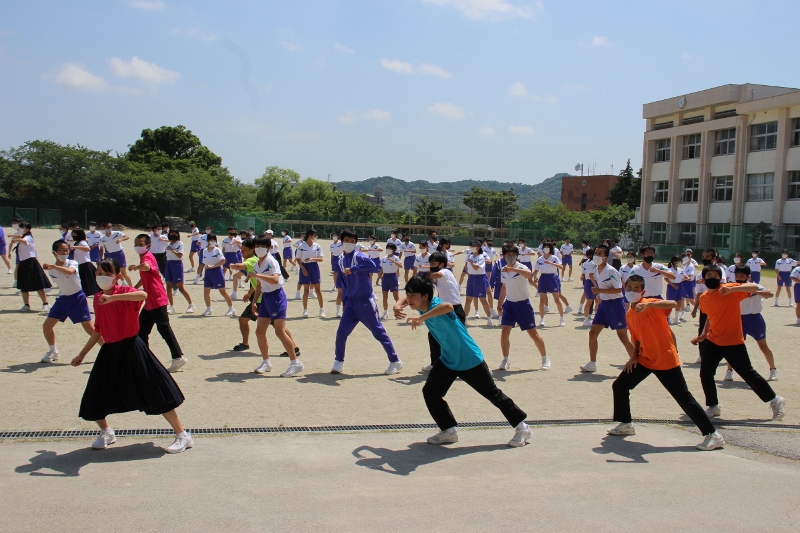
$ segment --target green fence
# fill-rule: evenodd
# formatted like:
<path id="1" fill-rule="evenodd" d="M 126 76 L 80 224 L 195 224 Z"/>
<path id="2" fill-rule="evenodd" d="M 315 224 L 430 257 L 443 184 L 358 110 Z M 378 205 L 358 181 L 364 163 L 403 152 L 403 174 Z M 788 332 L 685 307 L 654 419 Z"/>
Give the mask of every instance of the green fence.
<path id="1" fill-rule="evenodd" d="M 14 208 L 10 207 L 0 207 L 0 226 L 8 227 L 11 223 L 11 219 L 13 218 L 14 214 Z"/>
<path id="2" fill-rule="evenodd" d="M 61 216 L 61 209 L 43 209 L 39 209 L 39 226 L 47 228 L 59 228 L 62 221 Z"/>
<path id="3" fill-rule="evenodd" d="M 21 208 L 17 207 L 15 210 L 15 215 L 21 219 L 25 221 L 29 222 L 34 225 L 38 225 L 38 209 L 34 208 Z"/>

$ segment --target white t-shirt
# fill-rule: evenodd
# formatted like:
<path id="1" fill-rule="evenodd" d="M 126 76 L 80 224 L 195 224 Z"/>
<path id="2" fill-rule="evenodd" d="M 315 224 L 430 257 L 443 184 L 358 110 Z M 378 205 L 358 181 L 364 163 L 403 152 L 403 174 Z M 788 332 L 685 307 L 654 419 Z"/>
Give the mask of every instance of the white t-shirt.
<path id="1" fill-rule="evenodd" d="M 631 275 L 635 274 L 644 278 L 645 282 L 645 289 L 644 296 L 648 298 L 659 297 L 663 296 L 663 276 L 655 272 L 651 272 L 641 264 L 637 264 L 631 271 Z M 658 271 L 668 272 L 669 270 L 665 265 L 658 263 L 652 263 L 650 267 L 655 267 Z"/>
<path id="2" fill-rule="evenodd" d="M 182 256 L 180 257 L 175 254 L 176 252 L 180 254 L 184 254 L 184 245 L 182 241 L 179 240 L 174 243 L 168 243 L 166 251 L 166 256 L 167 260 L 182 260 Z"/>
<path id="3" fill-rule="evenodd" d="M 229 236 L 222 240 L 222 249 L 223 253 L 234 253 L 239 251 L 242 240 L 238 237 L 231 237 Z"/>
<path id="4" fill-rule="evenodd" d="M 631 273 L 634 264 L 630 264 L 626 263 L 627 264 L 622 265 L 619 271 L 621 278 L 622 283 L 624 284 L 627 280 Z"/>
<path id="5" fill-rule="evenodd" d="M 622 256 L 623 250 L 618 246 L 614 246 L 614 247 L 610 249 L 610 255 L 612 259 L 614 258 L 621 259 L 621 254 Z"/>
<path id="6" fill-rule="evenodd" d="M 399 268 L 395 262 L 388 260 L 388 256 L 381 259 L 381 267 L 384 274 L 395 274 L 398 272 Z M 394 261 L 399 261 L 398 256 L 393 256 Z"/>
<path id="7" fill-rule="evenodd" d="M 791 258 L 787 257 L 786 259 L 780 258 L 776 262 L 775 270 L 779 272 L 791 272 L 792 268 L 797 265 L 797 261 L 796 261 Z"/>
<path id="8" fill-rule="evenodd" d="M 150 252 L 154 254 L 161 254 L 166 252 L 166 249 L 169 243 L 167 236 L 159 233 L 154 232 L 150 235 L 151 239 Z"/>
<path id="9" fill-rule="evenodd" d="M 196 241 L 200 240 L 201 237 L 199 229 L 196 227 L 191 230 L 191 241 Z"/>
<path id="10" fill-rule="evenodd" d="M 284 279 L 281 274 L 279 262 L 269 253 L 264 257 L 259 259 L 254 266 L 254 272 L 258 274 L 274 275 L 278 274 L 278 283 L 275 284 L 267 282 L 263 280 L 258 280 L 261 286 L 262 293 L 270 293 L 281 289 L 284 283 Z"/>
<path id="11" fill-rule="evenodd" d="M 73 249 L 73 254 L 74 260 L 80 265 L 91 261 L 90 256 L 90 252 L 78 249 Z M 84 240 L 76 244 L 76 246 L 89 246 L 88 242 Z"/>
<path id="12" fill-rule="evenodd" d="M 603 289 L 622 288 L 622 283 L 620 273 L 614 268 L 610 264 L 606 263 L 605 267 L 601 270 L 598 269 L 594 276 L 599 289 Z M 610 300 L 622 298 L 623 296 L 622 292 L 613 294 L 605 293 L 598 294 L 601 300 Z"/>
<path id="13" fill-rule="evenodd" d="M 760 314 L 763 309 L 763 298 L 754 293 L 749 295 L 749 297 L 741 301 L 740 304 L 741 315 L 749 315 Z M 758 291 L 763 291 L 767 289 L 759 284 Z"/>
<path id="14" fill-rule="evenodd" d="M 23 237 L 23 242 L 19 242 L 17 249 L 19 260 L 23 261 L 28 259 L 37 257 L 37 253 L 34 240 L 31 235 L 26 235 L 28 236 Z"/>
<path id="15" fill-rule="evenodd" d="M 393 244 L 399 248 L 402 242 L 399 238 L 393 238 L 395 239 L 390 238 L 387 240 L 387 244 Z"/>
<path id="16" fill-rule="evenodd" d="M 398 245 L 398 250 L 401 254 L 403 258 L 404 258 L 410 255 L 416 255 L 416 247 L 412 241 L 407 243 L 403 242 Z"/>
<path id="17" fill-rule="evenodd" d="M 497 258 L 498 254 L 492 247 L 484 246 L 482 249 L 486 257 L 486 262 L 489 263 L 493 263 Z"/>
<path id="18" fill-rule="evenodd" d="M 381 248 L 377 243 L 372 243 L 368 248 L 368 256 L 372 259 L 379 259 L 383 250 Z"/>
<path id="19" fill-rule="evenodd" d="M 275 238 L 272 238 L 271 241 L 270 254 L 274 255 L 280 253 L 281 250 L 280 241 Z"/>
<path id="20" fill-rule="evenodd" d="M 207 246 L 203 252 L 203 264 L 208 265 L 214 265 L 225 259 L 223 253 L 218 247 L 214 247 L 213 250 L 209 250 Z"/>
<path id="21" fill-rule="evenodd" d="M 95 245 L 99 245 L 102 234 L 98 231 L 93 232 L 89 231 L 91 232 L 86 233 L 86 240 L 89 246 L 93 248 Z"/>
<path id="22" fill-rule="evenodd" d="M 305 241 L 300 241 L 297 252 L 297 257 L 302 261 L 313 258 L 323 257 L 324 255 L 320 246 L 320 245 L 315 242 L 313 244 L 309 244 Z"/>
<path id="23" fill-rule="evenodd" d="M 292 242 L 292 238 L 287 234 L 288 235 L 283 236 L 282 243 L 283 241 L 283 248 L 290 247 Z"/>
<path id="24" fill-rule="evenodd" d="M 687 264 L 683 265 L 683 277 L 682 281 L 692 280 L 696 280 L 696 269 L 694 263 L 693 265 L 691 261 Z"/>
<path id="25" fill-rule="evenodd" d="M 597 267 L 592 260 L 587 260 L 581 265 L 582 273 L 587 281 L 591 281 L 590 274 L 597 274 Z"/>
<path id="26" fill-rule="evenodd" d="M 765 261 L 759 257 L 753 258 L 747 259 L 746 265 L 750 267 L 751 272 L 760 272 L 763 265 L 767 265 Z"/>
<path id="27" fill-rule="evenodd" d="M 467 266 L 467 271 L 469 275 L 481 275 L 485 276 L 485 269 L 486 259 L 485 254 L 482 253 L 477 256 L 470 252 L 466 259 L 466 262 L 472 264 Z M 473 267 L 478 267 L 477 269 Z"/>
<path id="28" fill-rule="evenodd" d="M 48 270 L 50 277 L 55 281 L 59 288 L 59 296 L 68 296 L 76 294 L 82 290 L 81 282 L 78 270 L 78 262 L 74 260 L 67 260 L 62 266 L 65 268 L 74 268 L 75 272 L 71 274 L 64 274 L 55 270 Z"/>
<path id="29" fill-rule="evenodd" d="M 513 302 L 518 302 L 530 299 L 528 287 L 529 283 L 528 278 L 516 272 L 503 272 L 501 269 L 501 283 L 505 285 L 505 300 Z M 530 272 L 527 266 L 523 265 L 519 260 L 512 267 Z"/>
<path id="30" fill-rule="evenodd" d="M 798 282 L 800 282 L 800 266 L 796 266 L 792 271 L 790 275 L 790 277 L 795 279 Z"/>
<path id="31" fill-rule="evenodd" d="M 333 257 L 337 257 L 340 256 L 343 252 L 343 243 L 342 241 L 338 241 L 336 242 L 332 242 L 330 245 L 330 252 Z"/>
<path id="32" fill-rule="evenodd" d="M 586 254 L 591 248 L 591 247 L 587 245 L 588 246 L 583 247 L 582 250 L 583 255 L 586 256 Z"/>
<path id="33" fill-rule="evenodd" d="M 415 263 L 414 268 L 415 268 L 421 271 L 428 271 L 430 267 L 429 264 L 430 254 L 420 254 L 415 257 Z"/>
<path id="34" fill-rule="evenodd" d="M 536 252 L 535 250 L 531 248 L 526 246 L 521 246 L 523 247 L 519 247 L 519 261 L 523 263 L 528 263 L 532 264 L 535 256 Z"/>
<path id="35" fill-rule="evenodd" d="M 538 270 L 542 274 L 555 274 L 559 272 L 559 269 L 551 263 L 554 263 L 560 266 L 561 262 L 559 258 L 551 254 L 549 258 L 546 260 L 544 255 L 538 258 L 534 266 L 534 270 Z"/>
<path id="36" fill-rule="evenodd" d="M 455 305 L 461 305 L 461 300 L 459 286 L 452 272 L 446 269 L 439 270 L 441 277 L 433 280 L 437 287 L 438 295 L 442 301 Z"/>
<path id="37" fill-rule="evenodd" d="M 722 283 L 726 283 L 729 280 L 735 280 L 735 265 L 730 265 L 732 266 L 726 268 L 724 264 L 719 265 L 722 271 L 721 276 Z"/>
<path id="38" fill-rule="evenodd" d="M 560 250 L 561 255 L 563 256 L 567 256 L 572 255 L 572 254 L 574 247 L 573 245 L 569 243 L 564 243 L 566 244 L 561 245 Z"/>
<path id="39" fill-rule="evenodd" d="M 677 285 L 681 283 L 684 278 L 683 269 L 679 267 L 677 268 L 673 267 L 669 267 L 669 271 L 675 274 L 675 278 L 668 282 Z"/>
<path id="40" fill-rule="evenodd" d="M 104 249 L 106 253 L 113 253 L 121 251 L 122 247 L 121 243 L 117 243 L 116 241 L 125 237 L 126 236 L 124 233 L 117 231 L 113 231 L 109 234 L 104 232 L 100 240 L 100 244 Z"/>

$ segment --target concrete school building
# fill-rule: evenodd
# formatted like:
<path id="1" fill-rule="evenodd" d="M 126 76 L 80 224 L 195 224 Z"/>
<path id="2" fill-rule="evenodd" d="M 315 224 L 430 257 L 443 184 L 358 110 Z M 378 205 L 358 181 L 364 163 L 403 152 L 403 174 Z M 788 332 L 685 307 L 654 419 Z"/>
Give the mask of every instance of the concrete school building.
<path id="1" fill-rule="evenodd" d="M 637 218 L 644 241 L 658 245 L 660 256 L 691 248 L 716 247 L 728 258 L 736 251 L 744 252 L 774 240 L 773 251 L 786 247 L 795 254 L 800 251 L 800 89 L 750 84 L 737 85 L 731 84 L 649 103 L 643 105 L 643 117 L 646 121 L 643 146 L 643 175 L 641 205 Z M 757 238 L 771 231 L 771 238 Z"/>

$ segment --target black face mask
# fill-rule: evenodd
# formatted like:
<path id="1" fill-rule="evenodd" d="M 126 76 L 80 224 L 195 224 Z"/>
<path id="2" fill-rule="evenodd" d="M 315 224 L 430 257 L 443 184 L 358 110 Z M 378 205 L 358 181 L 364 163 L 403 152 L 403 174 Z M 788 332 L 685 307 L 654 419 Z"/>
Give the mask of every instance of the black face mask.
<path id="1" fill-rule="evenodd" d="M 717 289 L 720 287 L 721 283 L 721 279 L 717 278 L 708 278 L 706 279 L 705 280 L 705 284 L 708 289 Z"/>
<path id="2" fill-rule="evenodd" d="M 704 266 L 708 266 L 711 265 L 712 261 L 708 259 L 703 258 L 701 261 Z"/>
<path id="3" fill-rule="evenodd" d="M 643 261 L 647 263 L 652 263 L 654 259 L 654 256 L 643 256 Z"/>
<path id="4" fill-rule="evenodd" d="M 430 268 L 430 272 L 435 273 L 440 271 L 441 269 L 441 267 L 435 267 L 431 266 Z"/>

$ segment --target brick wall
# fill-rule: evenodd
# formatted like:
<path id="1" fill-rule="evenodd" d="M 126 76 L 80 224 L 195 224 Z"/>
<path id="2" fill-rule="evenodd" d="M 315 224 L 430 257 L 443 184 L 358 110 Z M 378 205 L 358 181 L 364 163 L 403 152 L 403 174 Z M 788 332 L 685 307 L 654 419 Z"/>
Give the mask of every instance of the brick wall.
<path id="1" fill-rule="evenodd" d="M 607 198 L 608 191 L 616 184 L 618 177 L 613 175 L 594 175 L 592 176 L 569 176 L 562 178 L 561 202 L 566 205 L 568 209 L 578 211 L 585 210 L 590 211 L 609 205 Z M 586 195 L 585 200 L 585 207 L 583 206 L 584 202 L 584 194 Z"/>

